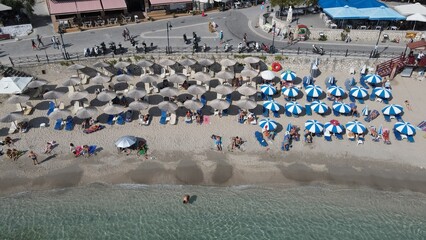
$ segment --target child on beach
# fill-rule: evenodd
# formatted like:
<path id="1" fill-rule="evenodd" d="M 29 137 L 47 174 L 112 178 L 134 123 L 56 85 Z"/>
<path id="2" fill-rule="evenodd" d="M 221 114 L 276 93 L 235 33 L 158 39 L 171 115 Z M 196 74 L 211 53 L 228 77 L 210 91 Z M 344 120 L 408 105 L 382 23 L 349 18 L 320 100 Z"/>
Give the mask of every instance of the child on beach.
<path id="1" fill-rule="evenodd" d="M 55 143 L 55 141 L 51 141 L 53 142 L 47 142 L 47 145 L 46 145 L 44 153 L 46 154 L 50 154 L 53 148 L 53 146 Z"/>
<path id="2" fill-rule="evenodd" d="M 410 104 L 408 100 L 404 100 L 406 101 L 404 102 L 406 106 L 407 109 L 411 111 L 412 111 L 411 105 Z"/>
<path id="3" fill-rule="evenodd" d="M 222 139 L 221 137 L 216 135 L 212 135 L 211 138 L 213 139 L 218 151 L 222 151 L 222 142 L 221 138 Z"/>

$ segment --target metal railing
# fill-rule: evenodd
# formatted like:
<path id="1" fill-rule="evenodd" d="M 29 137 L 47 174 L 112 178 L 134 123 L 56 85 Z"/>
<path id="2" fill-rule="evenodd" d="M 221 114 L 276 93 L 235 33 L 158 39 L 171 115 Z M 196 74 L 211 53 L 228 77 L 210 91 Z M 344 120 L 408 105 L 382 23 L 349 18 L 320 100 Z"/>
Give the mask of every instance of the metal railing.
<path id="1" fill-rule="evenodd" d="M 72 60 L 77 61 L 87 59 L 94 59 L 131 57 L 137 55 L 167 55 L 171 56 L 176 55 L 195 55 L 199 56 L 206 55 L 216 55 L 227 56 L 231 55 L 264 56 L 280 55 L 285 56 L 320 56 L 313 53 L 311 49 L 301 49 L 300 47 L 296 49 L 276 49 L 275 54 L 263 51 L 255 51 L 255 50 L 239 52 L 236 48 L 226 51 L 223 48 L 219 47 L 208 48 L 206 52 L 200 51 L 196 51 L 191 47 L 171 47 L 171 52 L 167 53 L 166 51 L 166 47 L 151 46 L 146 48 L 146 51 L 142 49 L 143 50 L 136 51 L 136 49 L 123 49 L 123 51 L 114 53 L 110 52 L 96 56 L 86 56 L 80 52 L 68 53 L 66 58 L 63 54 L 37 54 L 32 56 L 18 57 L 9 57 L 10 64 L 13 66 L 20 65 L 31 65 L 43 63 L 51 63 Z M 372 51 L 355 51 L 347 49 L 345 50 L 329 50 L 325 49 L 324 57 L 340 57 L 363 58 L 371 58 Z M 400 54 L 393 52 L 381 52 L 377 57 L 388 59 L 400 56 Z"/>

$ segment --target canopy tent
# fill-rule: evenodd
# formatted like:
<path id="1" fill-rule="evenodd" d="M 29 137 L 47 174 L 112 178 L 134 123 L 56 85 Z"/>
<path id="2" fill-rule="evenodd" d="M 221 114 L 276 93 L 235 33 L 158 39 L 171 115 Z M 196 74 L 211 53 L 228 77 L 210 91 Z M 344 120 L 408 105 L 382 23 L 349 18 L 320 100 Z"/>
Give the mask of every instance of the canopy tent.
<path id="1" fill-rule="evenodd" d="M 362 11 L 352 7 L 350 7 L 346 5 L 342 7 L 328 8 L 323 9 L 323 11 L 334 19 L 368 19 L 369 17 L 367 14 Z"/>
<path id="2" fill-rule="evenodd" d="M 426 50 L 426 42 L 425 40 L 422 40 L 418 41 L 410 43 L 407 44 L 408 48 L 412 49 L 411 50 L 415 49 L 420 50 Z"/>
<path id="3" fill-rule="evenodd" d="M 19 94 L 26 90 L 29 83 L 34 78 L 30 77 L 5 77 L 0 80 L 0 94 Z"/>
<path id="4" fill-rule="evenodd" d="M 413 21 L 415 22 L 413 28 L 414 31 L 416 26 L 417 21 L 422 22 L 426 22 L 426 17 L 423 15 L 419 13 L 416 13 L 411 15 L 406 18 L 406 21 Z"/>
<path id="5" fill-rule="evenodd" d="M 390 8 L 383 6 L 379 6 L 381 7 L 371 8 L 365 8 L 361 11 L 369 16 L 369 20 L 404 20 L 407 18 L 394 10 Z"/>
<path id="6" fill-rule="evenodd" d="M 395 6 L 394 9 L 401 14 L 405 16 L 414 15 L 412 14 L 418 13 L 422 15 L 426 15 L 426 7 L 419 3 L 414 3 L 416 4 L 410 4 Z"/>
<path id="7" fill-rule="evenodd" d="M 8 11 L 13 9 L 11 7 L 0 3 L 0 12 L 4 11 Z"/>
<path id="8" fill-rule="evenodd" d="M 344 0 L 319 0 L 318 3 L 319 6 L 324 9 L 327 8 L 332 8 L 343 7 L 346 5 L 350 7 L 357 8 L 373 8 L 383 6 L 387 7 L 386 6 L 386 5 L 378 1 L 374 0 L 350 0 L 352 1 Z"/>

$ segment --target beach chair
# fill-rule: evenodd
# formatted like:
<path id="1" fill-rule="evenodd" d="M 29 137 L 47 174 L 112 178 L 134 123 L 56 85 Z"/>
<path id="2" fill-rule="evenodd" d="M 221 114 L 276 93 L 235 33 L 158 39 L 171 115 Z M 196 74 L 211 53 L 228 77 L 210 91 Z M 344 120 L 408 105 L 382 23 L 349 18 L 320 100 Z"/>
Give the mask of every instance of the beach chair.
<path id="1" fill-rule="evenodd" d="M 175 125 L 177 122 L 177 115 L 175 113 L 171 113 L 170 115 L 170 119 L 169 123 L 173 125 Z"/>
<path id="2" fill-rule="evenodd" d="M 411 134 L 411 136 L 407 136 L 407 138 L 408 142 L 413 143 L 415 142 L 414 138 Z"/>
<path id="3" fill-rule="evenodd" d="M 72 115 L 75 115 L 80 108 L 80 103 L 79 101 L 75 101 L 71 111 Z"/>
<path id="4" fill-rule="evenodd" d="M 333 108 L 333 113 L 336 117 L 341 115 L 340 114 L 340 113 L 334 109 Z"/>
<path id="5" fill-rule="evenodd" d="M 95 145 L 90 145 L 88 151 L 88 155 L 87 155 L 88 157 L 92 155 L 95 155 L 96 154 L 97 146 Z"/>
<path id="6" fill-rule="evenodd" d="M 400 133 L 394 129 L 393 130 L 394 135 L 396 139 L 396 140 L 401 141 L 402 139 L 402 137 Z"/>
<path id="7" fill-rule="evenodd" d="M 203 107 L 206 105 L 207 101 L 205 96 L 203 95 L 201 95 L 200 100 L 200 101 L 203 105 Z"/>
<path id="8" fill-rule="evenodd" d="M 401 116 L 402 115 L 396 114 L 398 115 L 395 115 L 396 120 L 400 122 L 404 122 L 404 121 Z"/>
<path id="9" fill-rule="evenodd" d="M 311 116 L 312 114 L 312 112 L 311 105 L 308 104 L 306 105 L 305 106 L 306 115 Z"/>
<path id="10" fill-rule="evenodd" d="M 49 106 L 48 110 L 47 115 L 49 115 L 54 111 L 55 107 L 55 103 L 51 101 L 49 101 Z"/>
<path id="11" fill-rule="evenodd" d="M 391 122 L 391 118 L 390 115 L 387 115 L 383 114 L 384 118 L 386 122 Z"/>
<path id="12" fill-rule="evenodd" d="M 84 108 L 89 107 L 90 107 L 90 103 L 89 103 L 88 99 L 83 99 L 82 102 L 82 104 Z"/>
<path id="13" fill-rule="evenodd" d="M 308 102 L 312 102 L 312 97 L 307 95 L 306 94 L 306 99 Z"/>
<path id="14" fill-rule="evenodd" d="M 273 114 L 275 118 L 280 118 L 280 115 L 278 111 L 273 111 Z"/>
<path id="15" fill-rule="evenodd" d="M 255 133 L 255 137 L 259 143 L 262 147 L 267 147 L 268 145 L 268 144 L 264 138 L 263 139 L 263 134 L 261 132 L 257 131 Z"/>
<path id="16" fill-rule="evenodd" d="M 349 95 L 349 97 L 350 101 L 355 103 L 356 101 L 355 97 L 354 97 L 351 95 Z"/>
<path id="17" fill-rule="evenodd" d="M 343 135 L 339 133 L 335 133 L 336 138 L 340 140 L 343 140 Z"/>
<path id="18" fill-rule="evenodd" d="M 332 141 L 331 135 L 327 136 L 328 135 L 324 135 L 324 139 L 327 141 Z"/>
<path id="19" fill-rule="evenodd" d="M 206 124 L 210 124 L 210 117 L 205 115 L 203 117 L 203 122 L 201 123 Z"/>
<path id="20" fill-rule="evenodd" d="M 291 112 L 290 112 L 286 110 L 285 109 L 285 113 L 287 117 L 292 117 L 292 116 Z"/>
<path id="21" fill-rule="evenodd" d="M 65 130 L 70 131 L 72 131 L 74 126 L 73 118 L 70 116 L 68 116 L 66 120 L 65 129 Z"/>
<path id="22" fill-rule="evenodd" d="M 167 112 L 165 111 L 161 111 L 160 124 L 165 125 L 167 122 Z"/>
<path id="23" fill-rule="evenodd" d="M 120 125 L 124 125 L 125 123 L 125 114 L 123 113 L 121 113 L 117 116 L 116 123 Z"/>
<path id="24" fill-rule="evenodd" d="M 114 124 L 114 115 L 109 115 L 107 120 L 107 124 L 112 125 Z"/>
<path id="25" fill-rule="evenodd" d="M 376 100 L 376 96 L 374 92 L 374 90 L 373 90 L 370 95 L 369 99 L 372 101 L 375 101 Z"/>
<path id="26" fill-rule="evenodd" d="M 365 79 L 366 78 L 362 77 L 361 76 L 360 81 L 361 86 L 365 88 L 365 89 L 369 89 L 370 87 L 366 84 Z"/>
<path id="27" fill-rule="evenodd" d="M 268 109 L 264 107 L 263 106 L 263 110 L 262 115 L 265 117 L 269 117 L 269 109 Z"/>
<path id="28" fill-rule="evenodd" d="M 226 101 L 230 103 L 231 105 L 232 103 L 232 94 L 228 94 L 226 97 Z"/>
<path id="29" fill-rule="evenodd" d="M 65 106 L 63 102 L 60 102 L 58 108 L 58 109 L 63 110 L 65 109 Z"/>
<path id="30" fill-rule="evenodd" d="M 22 114 L 26 115 L 30 115 L 31 114 L 34 107 L 33 106 L 31 103 L 32 102 L 27 102 L 25 107 L 24 109 L 24 113 Z"/>
<path id="31" fill-rule="evenodd" d="M 61 119 L 57 119 L 55 123 L 54 129 L 57 130 L 62 130 L 62 124 L 63 120 Z"/>
<path id="32" fill-rule="evenodd" d="M 357 145 L 364 144 L 365 139 L 363 137 L 359 137 L 357 141 Z"/>
<path id="33" fill-rule="evenodd" d="M 267 99 L 267 94 L 266 96 L 263 92 L 259 93 L 261 94 L 261 99 L 264 101 L 268 100 Z"/>

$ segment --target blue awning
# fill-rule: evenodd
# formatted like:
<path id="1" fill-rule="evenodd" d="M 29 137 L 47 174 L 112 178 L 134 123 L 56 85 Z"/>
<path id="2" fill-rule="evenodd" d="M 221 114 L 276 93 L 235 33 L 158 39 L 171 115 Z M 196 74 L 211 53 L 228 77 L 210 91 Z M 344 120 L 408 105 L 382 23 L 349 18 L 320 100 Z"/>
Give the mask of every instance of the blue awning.
<path id="1" fill-rule="evenodd" d="M 341 7 L 331 8 L 327 8 L 323 9 L 323 11 L 334 19 L 367 19 L 370 17 L 362 11 L 352 7 L 350 7 L 346 5 L 347 6 Z"/>
<path id="2" fill-rule="evenodd" d="M 318 3 L 319 6 L 324 9 L 327 8 L 334 8 L 347 6 L 357 8 L 373 8 L 375 7 L 386 6 L 385 4 L 375 0 L 319 0 Z"/>
<path id="3" fill-rule="evenodd" d="M 369 19 L 372 20 L 404 20 L 407 18 L 394 10 L 393 9 L 382 6 L 381 7 L 375 8 L 366 8 L 361 10 L 366 14 L 370 16 Z"/>

